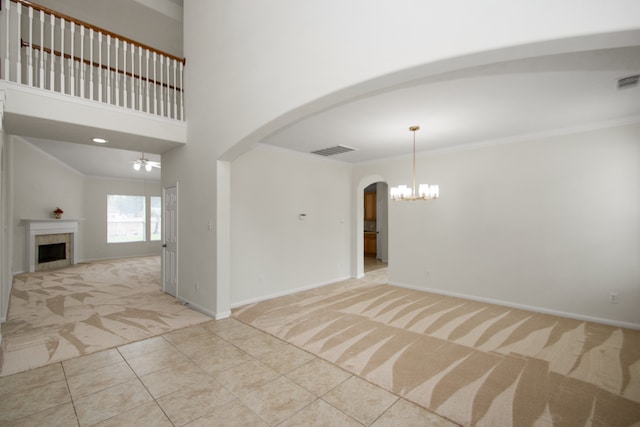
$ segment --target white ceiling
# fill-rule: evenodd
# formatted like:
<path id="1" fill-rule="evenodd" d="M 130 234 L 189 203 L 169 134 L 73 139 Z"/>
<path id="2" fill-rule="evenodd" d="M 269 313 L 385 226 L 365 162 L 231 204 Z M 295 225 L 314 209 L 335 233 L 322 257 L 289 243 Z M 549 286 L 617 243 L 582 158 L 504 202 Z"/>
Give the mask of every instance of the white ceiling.
<path id="1" fill-rule="evenodd" d="M 470 144 L 485 143 L 583 127 L 623 118 L 640 117 L 640 87 L 617 90 L 617 79 L 640 73 L 640 46 L 634 47 L 549 56 L 493 64 L 437 76 L 339 106 L 304 119 L 276 132 L 263 140 L 264 143 L 302 152 L 309 152 L 341 144 L 356 148 L 358 151 L 335 155 L 330 158 L 355 163 L 405 155 L 411 152 L 412 142 L 409 126 L 418 125 L 422 128 L 416 135 L 417 151 L 454 148 Z"/>
<path id="2" fill-rule="evenodd" d="M 416 134 L 417 151 L 448 149 L 474 144 L 516 140 L 537 135 L 587 128 L 614 121 L 640 119 L 640 87 L 618 90 L 616 85 L 619 78 L 640 73 L 640 46 L 533 58 L 487 65 L 432 77 L 347 103 L 303 119 L 270 135 L 261 142 L 304 153 L 341 144 L 357 148 L 354 152 L 335 155 L 332 159 L 355 163 L 372 161 L 411 154 L 411 140 L 410 125 L 419 125 L 422 129 Z M 31 139 L 33 144 L 86 175 L 149 179 L 160 179 L 159 172 L 134 172 L 130 162 L 140 157 L 140 153 L 95 146 Z M 148 154 L 149 160 L 160 161 L 160 156 Z"/>
<path id="3" fill-rule="evenodd" d="M 149 173 L 143 168 L 137 172 L 133 168 L 133 163 L 140 158 L 142 153 L 120 149 L 110 148 L 106 145 L 90 145 L 22 137 L 36 147 L 80 173 L 87 176 L 91 176 L 126 179 L 139 179 L 155 181 L 160 181 L 160 169 L 154 167 Z M 160 162 L 162 157 L 157 154 L 144 153 L 144 157 L 149 160 Z"/>

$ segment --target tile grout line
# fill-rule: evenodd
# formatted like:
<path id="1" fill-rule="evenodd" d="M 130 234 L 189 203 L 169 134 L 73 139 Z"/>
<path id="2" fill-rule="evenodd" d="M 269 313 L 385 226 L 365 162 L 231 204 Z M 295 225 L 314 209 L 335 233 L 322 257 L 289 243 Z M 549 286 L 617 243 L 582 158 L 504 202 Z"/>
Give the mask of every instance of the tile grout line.
<path id="1" fill-rule="evenodd" d="M 66 370 L 62 362 L 59 362 L 62 370 L 69 395 L 76 420 L 77 425 L 80 426 L 80 422 L 77 411 L 75 401 L 71 392 L 67 375 Z"/>

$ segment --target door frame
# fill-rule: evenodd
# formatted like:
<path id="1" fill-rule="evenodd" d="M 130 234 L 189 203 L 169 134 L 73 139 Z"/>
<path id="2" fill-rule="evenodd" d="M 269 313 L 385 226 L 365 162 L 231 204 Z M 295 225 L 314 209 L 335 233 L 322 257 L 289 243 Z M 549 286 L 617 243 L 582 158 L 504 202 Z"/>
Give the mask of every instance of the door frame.
<path id="1" fill-rule="evenodd" d="M 176 237 L 175 258 L 175 277 L 176 281 L 175 286 L 175 293 L 174 297 L 178 298 L 178 291 L 179 285 L 178 274 L 179 262 L 178 264 L 179 254 L 178 250 L 179 246 L 178 226 L 179 220 L 178 221 L 179 213 L 179 189 L 177 181 L 175 184 L 163 186 L 162 191 L 162 245 L 163 243 L 161 261 L 161 279 L 163 292 L 166 292 L 167 284 L 165 275 L 166 253 L 166 235 L 167 213 L 165 208 L 166 192 L 168 188 L 175 188 L 176 197 L 175 218 L 175 233 Z"/>

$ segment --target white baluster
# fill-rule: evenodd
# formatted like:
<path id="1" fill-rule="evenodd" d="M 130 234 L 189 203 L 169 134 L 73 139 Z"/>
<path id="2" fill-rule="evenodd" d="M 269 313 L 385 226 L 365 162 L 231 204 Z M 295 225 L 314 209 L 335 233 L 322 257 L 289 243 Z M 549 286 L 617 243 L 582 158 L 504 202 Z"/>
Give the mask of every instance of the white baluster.
<path id="1" fill-rule="evenodd" d="M 33 29 L 33 8 L 29 6 L 28 11 L 29 24 L 28 43 L 27 51 L 28 55 L 27 61 L 28 65 L 28 85 L 33 87 L 33 55 L 32 51 Z"/>
<path id="2" fill-rule="evenodd" d="M 145 75 L 146 79 L 146 106 L 145 110 L 148 114 L 150 111 L 150 101 L 149 90 L 150 86 L 149 79 L 149 50 L 145 48 L 145 53 L 146 57 L 145 59 L 146 71 Z"/>
<path id="3" fill-rule="evenodd" d="M 19 47 L 17 58 L 16 69 L 17 74 L 16 78 L 17 83 L 22 83 L 22 70 L 21 63 L 22 65 L 21 56 L 22 56 L 21 47 Z M 17 38 L 20 44 L 21 36 L 22 9 L 23 9 L 22 5 L 16 4 L 17 9 L 16 9 L 18 17 L 17 22 Z"/>
<path id="4" fill-rule="evenodd" d="M 65 70 L 64 45 L 65 47 L 65 22 L 64 18 L 60 18 L 61 30 L 61 35 L 60 39 L 61 41 L 61 45 L 60 54 L 61 52 L 60 61 L 60 93 L 66 93 Z M 53 51 L 53 45 L 52 48 Z M 53 41 L 53 36 L 52 39 Z"/>
<path id="5" fill-rule="evenodd" d="M 128 107 L 128 102 L 127 81 L 127 51 L 128 43 L 125 41 L 123 41 L 123 105 L 124 107 Z"/>
<path id="6" fill-rule="evenodd" d="M 170 102 L 170 79 L 171 81 L 170 72 L 170 58 L 167 57 L 166 66 L 167 66 L 166 71 L 166 78 L 167 82 L 166 87 L 166 100 L 167 104 L 166 109 L 166 117 L 170 117 L 171 113 Z"/>
<path id="7" fill-rule="evenodd" d="M 102 103 L 103 93 L 103 80 L 102 57 L 102 32 L 98 32 L 98 65 L 97 69 L 98 77 L 98 101 Z"/>
<path id="8" fill-rule="evenodd" d="M 80 30 L 80 87 L 80 95 L 83 99 L 85 96 L 85 64 L 84 59 L 85 31 L 85 27 L 81 25 Z"/>
<path id="9" fill-rule="evenodd" d="M 44 60 L 45 56 L 44 43 L 44 11 L 40 11 L 39 15 L 40 31 L 40 58 L 38 71 L 38 75 L 39 87 L 44 90 L 45 76 L 45 71 Z"/>
<path id="10" fill-rule="evenodd" d="M 75 23 L 71 21 L 70 36 L 71 46 L 70 57 L 71 55 L 70 64 L 70 94 L 75 97 L 75 68 L 76 64 L 75 55 Z M 64 58 L 62 61 L 64 62 Z"/>
<path id="11" fill-rule="evenodd" d="M 180 87 L 179 85 L 180 90 L 179 95 L 180 93 L 180 119 L 184 121 L 185 120 L 184 107 L 184 98 L 183 81 L 184 63 L 181 61 L 179 65 L 180 70 L 179 71 Z"/>
<path id="12" fill-rule="evenodd" d="M 4 4 L 5 8 L 5 14 L 6 18 L 5 27 L 6 32 L 5 37 L 6 47 L 5 51 L 4 66 L 5 74 L 2 76 L 5 80 L 10 81 L 10 54 L 9 56 L 10 48 L 10 42 L 9 44 L 10 36 L 10 11 L 11 1 L 9 0 Z"/>
<path id="13" fill-rule="evenodd" d="M 94 62 L 93 58 L 94 40 L 94 31 L 91 27 L 89 30 L 90 47 L 89 62 L 89 99 L 93 100 L 95 99 L 94 94 L 94 77 L 93 79 L 94 71 Z"/>
<path id="14" fill-rule="evenodd" d="M 115 40 L 115 72 L 114 76 L 115 80 L 115 104 L 120 106 L 119 98 L 120 92 L 120 86 L 119 63 L 119 40 L 117 37 Z"/>
<path id="15" fill-rule="evenodd" d="M 111 36 L 107 34 L 107 67 L 106 71 L 107 77 L 107 97 L 106 102 L 110 104 L 111 102 L 111 74 L 112 76 L 110 63 L 111 57 Z"/>
<path id="16" fill-rule="evenodd" d="M 164 55 L 160 55 L 160 80 L 159 84 L 160 98 L 160 115 L 164 117 L 164 87 L 163 89 L 164 80 L 163 76 L 164 72 Z"/>
<path id="17" fill-rule="evenodd" d="M 137 77 L 138 87 L 137 91 L 138 95 L 138 103 L 137 110 L 142 111 L 143 93 L 142 95 L 143 90 L 142 79 L 142 49 L 139 45 L 138 48 L 138 79 Z"/>
<path id="18" fill-rule="evenodd" d="M 176 76 L 177 66 L 177 62 L 174 58 L 172 61 L 173 69 L 173 87 L 174 91 L 173 96 L 173 111 L 172 118 L 176 120 L 178 116 L 177 111 L 177 80 Z"/>
<path id="19" fill-rule="evenodd" d="M 50 67 L 50 79 L 49 77 L 50 85 L 49 89 L 52 91 L 55 90 L 55 72 L 54 68 L 55 64 L 55 48 L 54 37 L 55 21 L 55 17 L 52 13 L 50 16 L 50 28 L 51 50 L 50 59 L 49 63 Z M 62 86 L 61 91 L 62 93 Z M 61 59 L 62 62 L 62 56 Z"/>
<path id="20" fill-rule="evenodd" d="M 158 106 L 157 85 L 157 54 L 155 51 L 153 54 L 153 96 L 154 114 L 156 114 L 157 116 L 158 110 Z"/>
<path id="21" fill-rule="evenodd" d="M 131 57 L 130 55 L 131 63 L 131 76 L 130 83 L 131 81 L 130 88 L 131 101 L 130 104 L 132 109 L 135 109 L 135 82 L 134 78 L 135 72 L 135 64 L 134 60 L 135 48 L 135 44 L 134 46 L 132 42 L 131 47 Z"/>

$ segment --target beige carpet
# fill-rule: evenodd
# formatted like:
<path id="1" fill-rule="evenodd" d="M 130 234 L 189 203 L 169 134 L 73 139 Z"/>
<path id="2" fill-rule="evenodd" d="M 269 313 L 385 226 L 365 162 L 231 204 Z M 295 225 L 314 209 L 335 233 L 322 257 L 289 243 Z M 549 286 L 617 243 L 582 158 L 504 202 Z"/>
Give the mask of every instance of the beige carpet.
<path id="1" fill-rule="evenodd" d="M 160 257 L 143 257 L 81 264 L 49 272 L 24 273 L 14 277 L 7 322 L 2 324 L 2 348 L 0 354 L 0 377 L 128 343 L 206 321 L 211 318 L 186 307 L 160 289 Z"/>
<path id="2" fill-rule="evenodd" d="M 530 312 L 395 287 L 380 283 L 383 274 L 377 270 L 363 280 L 351 280 L 242 307 L 233 311 L 234 317 L 328 360 L 361 377 L 462 425 L 505 426 L 640 426 L 640 331 L 625 329 Z"/>

